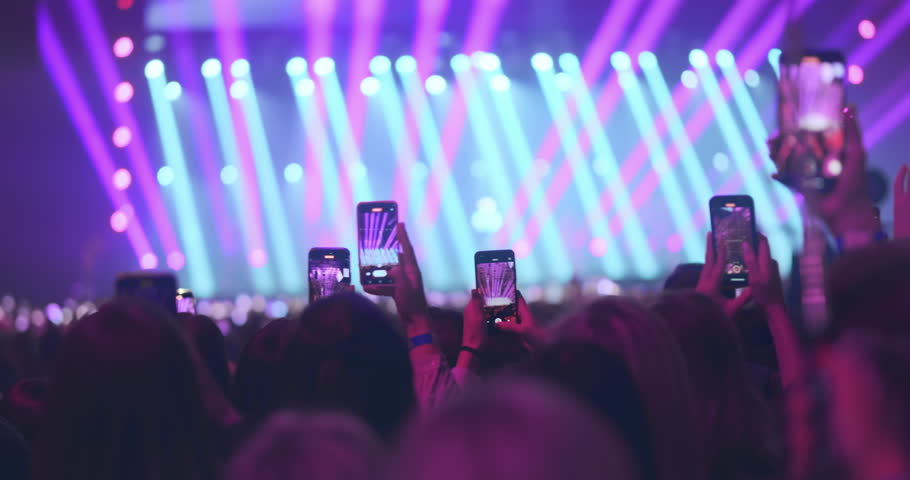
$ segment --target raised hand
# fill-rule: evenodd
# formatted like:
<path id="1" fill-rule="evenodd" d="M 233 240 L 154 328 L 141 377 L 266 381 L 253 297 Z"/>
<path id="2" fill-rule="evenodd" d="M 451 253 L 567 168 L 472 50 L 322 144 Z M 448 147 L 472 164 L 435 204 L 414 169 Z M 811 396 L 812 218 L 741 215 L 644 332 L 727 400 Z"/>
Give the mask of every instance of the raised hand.
<path id="1" fill-rule="evenodd" d="M 488 331 L 483 312 L 483 299 L 481 294 L 476 289 L 471 291 L 471 298 L 464 310 L 463 319 L 463 328 L 462 345 L 475 349 L 480 350 L 486 345 L 488 335 Z"/>
<path id="2" fill-rule="evenodd" d="M 518 299 L 518 322 L 501 322 L 495 324 L 495 328 L 505 332 L 510 332 L 519 336 L 529 351 L 534 351 L 543 348 L 549 341 L 549 335 L 546 329 L 540 326 L 537 322 L 521 293 L 517 291 Z"/>
<path id="3" fill-rule="evenodd" d="M 739 296 L 733 299 L 728 299 L 723 296 L 723 281 L 726 259 L 724 255 L 715 253 L 714 240 L 712 233 L 708 231 L 706 245 L 705 264 L 702 270 L 696 289 L 697 292 L 715 299 L 723 308 L 726 313 L 731 316 L 744 306 L 751 299 L 751 293 L 749 289 L 744 289 Z M 750 281 L 753 273 L 749 272 Z"/>
<path id="4" fill-rule="evenodd" d="M 771 256 L 768 239 L 763 235 L 759 234 L 758 254 L 750 245 L 744 245 L 744 262 L 749 272 L 749 285 L 748 289 L 753 299 L 760 305 L 764 307 L 777 306 L 783 306 L 785 302 L 783 288 L 778 264 Z"/>

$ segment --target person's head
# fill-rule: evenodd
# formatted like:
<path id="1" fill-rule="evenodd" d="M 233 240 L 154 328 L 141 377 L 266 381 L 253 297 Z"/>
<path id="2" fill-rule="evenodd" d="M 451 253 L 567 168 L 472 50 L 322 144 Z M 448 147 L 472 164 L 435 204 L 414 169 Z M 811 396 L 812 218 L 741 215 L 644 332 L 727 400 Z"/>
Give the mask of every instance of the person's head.
<path id="1" fill-rule="evenodd" d="M 65 337 L 57 362 L 50 378 L 46 422 L 39 455 L 37 478 L 46 479 L 66 478 L 75 480 L 194 478 L 214 478 L 216 466 L 215 443 L 223 413 L 206 395 L 217 394 L 217 390 L 172 318 L 163 312 L 137 301 L 116 300 L 102 306 L 98 312 L 76 322 Z"/>
<path id="2" fill-rule="evenodd" d="M 549 381 L 561 387 L 589 406 L 616 427 L 616 432 L 627 446 L 642 480 L 650 480 L 655 478 L 654 456 L 647 418 L 637 386 L 628 369 L 620 358 L 603 347 L 592 342 L 564 341 L 551 345 L 537 353 L 524 369 L 526 373 Z"/>
<path id="3" fill-rule="evenodd" d="M 602 297 L 564 320 L 555 333 L 563 339 L 594 342 L 621 358 L 632 374 L 642 398 L 648 419 L 658 479 L 702 479 L 706 468 L 700 432 L 696 427 L 694 400 L 684 358 L 677 341 L 659 316 L 634 299 L 623 297 Z"/>
<path id="4" fill-rule="evenodd" d="M 777 473 L 777 461 L 772 451 L 773 441 L 770 411 L 749 380 L 741 341 L 735 327 L 715 300 L 694 292 L 673 292 L 664 294 L 656 301 L 654 308 L 663 317 L 680 344 L 694 389 L 699 423 L 702 427 L 712 478 L 735 478 L 745 476 L 759 478 Z"/>
<path id="5" fill-rule="evenodd" d="M 40 435 L 45 418 L 48 397 L 47 393 L 48 383 L 46 378 L 29 378 L 18 381 L 9 392 L 6 403 L 6 417 L 20 432 L 30 447 L 34 448 Z"/>
<path id="6" fill-rule="evenodd" d="M 183 313 L 179 315 L 178 322 L 180 326 L 186 334 L 190 342 L 195 348 L 207 370 L 223 393 L 228 394 L 230 386 L 230 373 L 227 360 L 224 337 L 221 331 L 211 318 L 201 315 Z"/>
<path id="7" fill-rule="evenodd" d="M 665 281 L 663 288 L 665 290 L 678 290 L 695 289 L 697 285 L 702 271 L 704 267 L 704 263 L 686 263 L 677 265 Z"/>
<path id="8" fill-rule="evenodd" d="M 281 354 L 290 334 L 292 323 L 288 318 L 280 318 L 269 323 L 258 331 L 243 349 L 236 365 L 231 397 L 236 407 L 245 415 L 257 418 L 265 415 L 277 406 L 277 392 Z"/>
<path id="9" fill-rule="evenodd" d="M 471 391 L 456 401 L 417 421 L 407 432 L 397 455 L 390 464 L 392 478 L 404 480 L 537 480 L 560 478 L 579 480 L 603 479 L 630 480 L 638 477 L 626 447 L 607 422 L 570 396 L 546 384 L 522 380 L 498 379 L 489 386 Z"/>
<path id="10" fill-rule="evenodd" d="M 364 297 L 356 294 L 344 294 L 325 298 L 309 306 L 300 317 L 281 358 L 281 386 L 282 406 L 311 410 L 334 409 L 350 413 L 362 419 L 382 436 L 387 437 L 396 431 L 416 403 L 411 365 L 406 341 L 384 312 Z"/>
<path id="11" fill-rule="evenodd" d="M 443 354 L 450 366 L 454 366 L 457 360 L 462 343 L 463 327 L 463 317 L 462 313 L 454 310 L 435 307 L 430 307 L 428 319 L 433 334 L 434 342 Z"/>
<path id="12" fill-rule="evenodd" d="M 337 413 L 318 413 L 307 415 L 289 412 L 278 412 L 267 419 L 259 430 L 242 446 L 226 468 L 225 480 L 274 480 L 295 479 L 318 480 L 368 480 L 372 478 L 379 478 L 382 467 L 382 444 L 372 431 L 358 419 Z"/>

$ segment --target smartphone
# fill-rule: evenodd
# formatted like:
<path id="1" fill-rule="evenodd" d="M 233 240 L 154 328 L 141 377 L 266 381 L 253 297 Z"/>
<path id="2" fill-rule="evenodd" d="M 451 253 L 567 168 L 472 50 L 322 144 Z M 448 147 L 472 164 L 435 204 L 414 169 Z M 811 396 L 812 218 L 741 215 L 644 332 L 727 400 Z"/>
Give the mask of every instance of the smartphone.
<path id="1" fill-rule="evenodd" d="M 513 250 L 496 250 L 494 251 L 482 251 L 475 253 L 475 266 L 477 290 L 483 296 L 485 321 L 490 325 L 501 322 L 516 322 L 518 318 L 515 256 Z"/>
<path id="2" fill-rule="evenodd" d="M 309 293 L 309 302 L 313 303 L 324 297 L 328 297 L 347 290 L 351 283 L 350 262 L 350 251 L 345 248 L 314 248 L 309 251 L 308 261 Z"/>
<path id="3" fill-rule="evenodd" d="M 729 196 L 716 196 L 710 199 L 709 206 L 715 255 L 726 258 L 723 283 L 724 287 L 741 288 L 748 286 L 748 274 L 743 255 L 744 242 L 748 242 L 753 249 L 757 249 L 757 237 L 754 204 L 753 199 L 747 195 L 733 195 Z"/>
<path id="4" fill-rule="evenodd" d="M 185 313 L 196 314 L 196 304 L 194 294 L 191 290 L 184 288 L 178 288 L 176 293 L 177 313 Z"/>
<path id="5" fill-rule="evenodd" d="M 390 275 L 390 269 L 398 264 L 398 256 L 401 250 L 397 238 L 398 216 L 398 207 L 396 202 L 390 201 L 381 202 L 364 202 L 357 205 L 358 228 L 358 247 L 361 285 L 378 285 L 395 283 Z"/>
<path id="6" fill-rule="evenodd" d="M 117 297 L 136 298 L 159 306 L 174 316 L 178 314 L 177 301 L 177 285 L 176 278 L 170 273 L 136 272 L 138 273 L 125 273 L 118 275 L 115 284 L 115 293 Z"/>
<path id="7" fill-rule="evenodd" d="M 796 191 L 814 190 L 823 193 L 831 191 L 843 169 L 844 142 L 842 113 L 845 105 L 845 92 L 846 64 L 844 54 L 834 51 L 819 51 L 794 54 L 783 53 L 780 58 L 780 75 L 778 93 L 778 123 L 779 127 L 778 162 L 780 180 Z"/>

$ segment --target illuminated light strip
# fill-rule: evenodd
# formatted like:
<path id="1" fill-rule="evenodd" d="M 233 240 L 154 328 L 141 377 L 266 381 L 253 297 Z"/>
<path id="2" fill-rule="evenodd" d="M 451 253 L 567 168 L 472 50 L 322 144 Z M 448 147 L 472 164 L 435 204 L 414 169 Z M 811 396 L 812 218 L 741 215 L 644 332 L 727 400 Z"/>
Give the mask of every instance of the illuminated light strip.
<path id="1" fill-rule="evenodd" d="M 439 171 L 440 164 L 445 163 L 446 157 L 441 154 L 444 147 L 440 140 L 439 131 L 421 82 L 414 72 L 400 72 L 403 88 L 407 96 L 407 102 L 411 109 L 411 114 L 419 121 L 420 143 L 430 171 Z M 442 199 L 443 216 L 459 259 L 472 258 L 477 249 L 471 230 L 471 224 L 465 212 L 465 208 L 454 178 L 450 178 L 442 184 L 442 190 L 438 196 Z M 456 285 L 462 287 L 473 285 L 475 281 L 474 269 L 470 262 L 458 262 L 462 283 Z M 466 85 L 453 86 L 453 93 L 458 90 L 467 96 L 462 98 L 460 102 L 453 97 L 453 104 L 466 104 L 470 95 L 463 89 Z M 424 187 L 424 198 L 432 197 L 432 192 Z M 423 223 L 427 218 L 423 218 L 420 225 L 430 228 L 431 223 Z M 426 200 L 411 207 L 425 207 Z M 427 211 L 419 208 L 416 211 Z M 419 84 L 420 88 L 414 85 Z"/>
<path id="2" fill-rule="evenodd" d="M 519 178 L 527 178 L 541 174 L 535 168 L 533 156 L 511 93 L 511 88 L 490 92 L 501 124 L 505 132 L 505 137 Z M 565 259 L 570 257 L 556 227 L 555 222 L 541 222 L 537 223 L 543 228 L 540 234 L 543 245 L 543 258 L 547 261 L 551 280 L 559 282 L 569 281 L 573 274 L 571 266 Z M 535 216 L 542 216 L 549 207 L 543 200 L 543 191 L 536 190 L 530 201 L 530 215 Z M 512 245 L 519 241 L 524 233 L 524 223 L 520 223 L 512 233 L 508 244 Z M 485 74 L 488 82 L 500 75 L 504 75 L 501 69 Z"/>
<path id="3" fill-rule="evenodd" d="M 416 59 L 419 79 L 424 79 L 432 73 L 426 67 L 435 64 L 439 43 L 438 39 L 450 5 L 450 0 L 419 0 L 418 7 L 418 20 L 414 38 L 414 44 L 413 57 Z"/>
<path id="4" fill-rule="evenodd" d="M 882 117 L 877 117 L 875 121 L 868 130 L 865 136 L 865 142 L 868 148 L 875 146 L 886 136 L 903 122 L 910 114 L 910 95 L 904 94 L 903 98 L 898 104 L 893 106 Z"/>
<path id="5" fill-rule="evenodd" d="M 238 146 L 234 141 L 239 141 L 235 129 L 220 62 L 215 59 L 209 59 L 203 65 L 204 70 L 208 64 L 214 69 L 211 75 L 204 75 L 206 87 L 218 138 L 225 163 L 240 170 L 241 163 Z M 229 186 L 240 222 L 245 250 L 248 255 L 252 252 L 265 251 L 264 238 L 261 221 L 258 212 L 258 198 L 249 184 L 251 179 L 243 175 L 238 175 L 237 185 Z M 275 294 L 275 286 L 271 270 L 267 264 L 260 267 L 251 269 L 253 287 L 261 294 Z M 244 263 L 249 263 L 246 257 Z M 213 68 L 217 64 L 217 71 Z"/>
<path id="6" fill-rule="evenodd" d="M 37 31 L 40 50 L 51 77 L 63 101 L 65 107 L 91 160 L 98 178 L 114 208 L 119 209 L 130 204 L 128 196 L 124 191 L 116 190 L 111 183 L 116 167 L 107 147 L 107 136 L 102 134 L 92 115 L 91 108 L 83 94 L 71 65 L 67 59 L 61 41 L 52 24 L 46 5 L 41 5 L 38 10 L 37 19 Z M 134 215 L 130 220 L 125 233 L 140 266 L 144 256 L 154 254 L 141 224 Z"/>
<path id="7" fill-rule="evenodd" d="M 658 2 L 650 7 L 636 32 L 629 43 L 629 50 L 635 52 L 647 50 L 653 47 L 659 40 L 667 25 L 681 5 L 681 0 L 658 0 Z M 531 185 L 532 189 L 544 189 L 547 193 L 547 202 L 551 205 L 555 206 L 563 195 L 571 182 L 572 170 L 568 163 L 562 163 L 553 176 L 549 186 Z M 615 81 L 615 71 L 609 79 L 597 105 L 600 119 L 607 117 L 599 113 L 605 112 L 607 107 L 612 108 L 619 99 L 621 92 Z M 523 202 L 521 195 L 514 205 L 520 211 L 527 207 L 527 202 Z M 589 138 L 583 135 L 580 147 L 584 155 L 589 145 L 584 143 Z M 514 218 L 514 212 L 507 212 L 506 219 Z M 553 154 L 537 158 L 551 159 Z M 515 228 L 507 223 L 504 229 Z"/>
<path id="8" fill-rule="evenodd" d="M 264 125 L 252 77 L 248 73 L 238 78 L 238 81 L 246 81 L 249 85 L 249 90 L 246 96 L 238 100 L 243 111 L 252 149 L 255 166 L 255 177 L 258 181 L 260 193 L 267 221 L 266 226 L 274 249 L 280 282 L 285 291 L 291 293 L 299 293 L 303 291 L 304 285 L 301 267 L 295 252 L 293 239 L 288 228 L 287 215 L 281 200 L 280 191 Z"/>
<path id="9" fill-rule="evenodd" d="M 429 228 L 435 224 L 440 207 L 441 193 L 449 190 L 447 185 L 455 180 L 451 171 L 456 158 L 457 149 L 461 141 L 467 112 L 465 99 L 471 98 L 473 91 L 462 91 L 460 86 L 456 85 L 453 89 L 453 100 L 442 129 L 442 148 L 439 154 L 441 161 L 434 161 L 431 170 L 427 199 L 420 211 L 421 224 Z M 508 4 L 508 0 L 499 0 L 490 4 L 486 2 L 478 2 L 474 5 L 469 29 L 466 38 L 464 51 L 468 53 L 488 50 L 492 43 L 504 10 Z"/>
<path id="10" fill-rule="evenodd" d="M 676 229 L 682 240 L 685 260 L 693 263 L 703 258 L 704 250 L 698 239 L 698 235 L 688 220 L 689 214 L 683 192 L 666 158 L 666 154 L 660 140 L 657 136 L 655 123 L 637 77 L 631 70 L 631 62 L 627 54 L 618 51 L 613 57 L 614 63 L 619 75 L 619 82 L 625 92 L 625 96 L 632 112 L 633 119 L 648 146 L 651 167 L 659 176 L 659 184 Z"/>
<path id="11" fill-rule="evenodd" d="M 706 54 L 699 50 L 694 50 L 690 55 L 690 62 L 698 75 L 717 120 L 717 124 L 728 147 L 738 173 L 743 176 L 747 192 L 754 197 L 758 223 L 764 231 L 771 235 L 776 235 L 781 229 L 781 225 L 773 210 L 771 200 L 766 188 L 771 178 L 759 172 L 752 161 L 746 144 L 740 133 L 735 120 L 727 104 Z M 787 239 L 772 246 L 775 258 L 792 254 L 793 244 Z"/>
<path id="12" fill-rule="evenodd" d="M 181 240 L 186 252 L 185 257 L 189 280 L 189 287 L 204 297 L 213 296 L 216 290 L 215 279 L 207 253 L 207 245 L 201 227 L 193 193 L 191 178 L 187 169 L 179 130 L 171 103 L 166 97 L 164 91 L 167 84 L 166 74 L 163 63 L 159 60 L 152 60 L 146 66 L 146 73 L 165 162 L 175 171 L 175 179 L 173 185 L 175 209 Z"/>
<path id="13" fill-rule="evenodd" d="M 623 278 L 626 273 L 626 266 L 619 248 L 607 228 L 606 220 L 597 202 L 597 188 L 593 180 L 593 174 L 588 167 L 577 141 L 578 136 L 573 125 L 564 114 L 565 104 L 560 93 L 554 84 L 555 75 L 552 68 L 535 68 L 538 79 L 551 114 L 557 120 L 557 124 L 567 159 L 572 169 L 572 176 L 583 207 L 585 219 L 593 236 L 604 240 L 607 246 L 605 255 L 601 257 L 601 263 L 607 275 L 612 278 Z M 550 58 L 547 54 L 537 53 L 536 58 Z M 552 58 L 549 63 L 552 65 Z"/>
<path id="14" fill-rule="evenodd" d="M 168 254 L 180 251 L 174 230 L 168 215 L 144 144 L 139 126 L 129 104 L 117 103 L 111 94 L 105 94 L 104 98 L 115 121 L 118 125 L 126 126 L 132 133 L 132 141 L 125 151 L 134 175 L 161 241 Z M 104 92 L 112 92 L 117 84 L 122 80 L 104 37 L 104 29 L 95 6 L 92 2 L 70 0 L 69 5 L 75 14 L 80 31 L 88 43 L 92 65 Z"/>
<path id="15" fill-rule="evenodd" d="M 779 63 L 782 52 L 779 48 L 772 48 L 768 54 L 768 60 L 774 72 L 775 75 L 779 80 L 780 76 L 780 63 Z"/>
<path id="16" fill-rule="evenodd" d="M 885 18 L 877 27 L 877 32 L 874 38 L 868 41 L 862 43 L 860 47 L 847 59 L 851 64 L 855 64 L 865 68 L 888 46 L 903 33 L 908 24 L 910 24 L 910 2 L 903 1 L 899 9 L 889 14 Z"/>
<path id="17" fill-rule="evenodd" d="M 382 18 L 385 7 L 385 0 L 356 1 L 354 8 L 354 28 L 345 91 L 345 97 L 347 105 L 347 115 L 350 120 L 351 133 L 355 142 L 355 146 L 358 150 L 362 143 L 362 134 L 366 119 L 367 111 L 367 100 L 364 95 L 360 95 L 360 82 L 370 74 L 368 66 L 370 61 L 376 50 L 382 25 Z"/>
<path id="18" fill-rule="evenodd" d="M 418 204 L 423 200 L 423 195 L 426 185 L 426 165 L 417 161 L 418 154 L 416 150 L 418 139 L 409 138 L 405 128 L 405 114 L 402 107 L 403 103 L 394 77 L 390 69 L 383 71 L 377 70 L 373 72 L 380 81 L 381 88 L 378 96 L 382 103 L 382 109 L 390 139 L 392 139 L 399 170 L 409 172 L 409 188 L 393 191 L 393 198 L 398 202 L 401 218 L 416 221 L 416 214 L 410 217 L 405 212 L 415 210 L 401 208 L 409 203 Z M 417 235 L 415 244 L 421 263 L 425 262 L 428 267 L 423 273 L 431 286 L 443 285 L 451 279 L 447 272 L 451 271 L 451 266 L 445 261 L 452 256 L 443 254 L 442 244 L 438 228 L 418 228 L 410 230 L 411 235 Z M 424 172 L 423 178 L 419 178 L 412 172 L 418 168 L 422 168 Z"/>
<path id="19" fill-rule="evenodd" d="M 598 161 L 603 163 L 606 188 L 611 191 L 616 203 L 613 207 L 619 211 L 623 222 L 622 232 L 627 250 L 632 253 L 632 261 L 636 274 L 643 279 L 655 279 L 659 273 L 658 264 L 648 245 L 647 237 L 643 229 L 619 171 L 618 163 L 612 146 L 597 115 L 592 96 L 577 65 L 577 60 L 574 55 L 565 54 L 559 58 L 563 70 L 570 74 L 575 82 L 572 93 L 579 107 L 582 124 L 593 142 L 594 152 Z"/>
<path id="20" fill-rule="evenodd" d="M 479 92 L 470 98 L 468 107 L 469 115 L 469 123 L 483 162 L 490 168 L 490 176 L 484 186 L 486 191 L 491 192 L 492 196 L 496 201 L 500 210 L 507 210 L 514 199 L 514 188 L 512 184 L 512 178 L 504 162 L 504 157 L 494 135 L 495 131 L 485 104 L 484 98 L 480 95 L 477 74 L 470 69 L 463 70 L 459 69 L 455 71 L 457 82 L 464 86 L 464 90 Z M 522 262 L 522 269 L 525 281 L 536 284 L 543 280 L 539 263 L 534 251 L 530 251 L 527 257 Z"/>

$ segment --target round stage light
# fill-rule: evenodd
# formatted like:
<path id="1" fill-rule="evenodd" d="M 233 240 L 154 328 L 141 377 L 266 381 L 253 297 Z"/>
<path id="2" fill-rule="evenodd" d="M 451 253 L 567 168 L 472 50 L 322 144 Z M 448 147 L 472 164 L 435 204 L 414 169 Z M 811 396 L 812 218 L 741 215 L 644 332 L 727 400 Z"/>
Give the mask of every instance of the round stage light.
<path id="1" fill-rule="evenodd" d="M 334 60 L 328 57 L 323 57 L 316 60 L 314 64 L 314 71 L 317 75 L 322 76 L 328 75 L 335 71 L 335 64 Z"/>
<path id="2" fill-rule="evenodd" d="M 691 65 L 697 69 L 707 67 L 709 63 L 709 59 L 707 55 L 703 50 L 699 49 L 692 49 L 689 54 L 689 61 Z"/>
<path id="3" fill-rule="evenodd" d="M 141 268 L 145 270 L 149 270 L 154 269 L 158 267 L 158 258 L 151 252 L 143 254 L 140 260 L 140 264 Z"/>
<path id="4" fill-rule="evenodd" d="M 744 74 L 744 81 L 749 87 L 756 88 L 760 85 L 760 75 L 754 70 L 749 69 Z"/>
<path id="5" fill-rule="evenodd" d="M 577 56 L 571 53 L 564 53 L 559 56 L 558 61 L 560 66 L 562 70 L 567 71 L 576 71 L 580 68 L 580 64 L 579 60 Z"/>
<path id="6" fill-rule="evenodd" d="M 250 251 L 248 255 L 248 262 L 252 267 L 256 268 L 260 268 L 266 265 L 268 260 L 268 257 L 266 253 L 263 249 L 255 249 Z"/>
<path id="7" fill-rule="evenodd" d="M 119 148 L 125 148 L 131 143 L 132 139 L 132 132 L 127 126 L 121 126 L 114 130 L 112 137 L 112 140 L 115 146 Z"/>
<path id="8" fill-rule="evenodd" d="M 455 54 L 450 62 L 453 71 L 458 72 L 462 72 L 466 71 L 470 69 L 470 59 L 467 55 L 463 54 Z"/>
<path id="9" fill-rule="evenodd" d="M 313 95 L 316 87 L 315 83 L 312 79 L 308 78 L 304 78 L 297 82 L 295 88 L 295 92 L 298 96 L 302 96 L 307 97 Z"/>
<path id="10" fill-rule="evenodd" d="M 365 78 L 361 81 L 360 88 L 362 93 L 367 96 L 371 97 L 375 95 L 380 91 L 381 85 L 379 80 L 375 77 L 370 76 Z"/>
<path id="11" fill-rule="evenodd" d="M 547 71 L 552 70 L 553 66 L 553 61 L 551 56 L 546 53 L 541 52 L 533 55 L 531 62 L 533 68 L 538 71 Z"/>
<path id="12" fill-rule="evenodd" d="M 147 53 L 158 53 L 163 50 L 166 44 L 166 40 L 165 37 L 159 34 L 154 34 L 147 37 L 144 41 L 144 47 Z"/>
<path id="13" fill-rule="evenodd" d="M 133 86 L 129 81 L 125 81 L 118 84 L 115 88 L 113 93 L 116 101 L 120 103 L 127 103 L 134 97 L 135 91 Z"/>
<path id="14" fill-rule="evenodd" d="M 391 66 L 391 62 L 389 58 L 385 56 L 375 56 L 370 62 L 369 66 L 370 70 L 373 75 L 381 75 L 386 73 L 390 70 Z"/>
<path id="15" fill-rule="evenodd" d="M 123 191 L 129 188 L 131 184 L 132 180 L 131 173 L 127 169 L 121 168 L 114 172 L 112 179 L 112 183 L 115 189 L 119 191 Z"/>
<path id="16" fill-rule="evenodd" d="M 444 92 L 447 87 L 447 83 L 446 79 L 441 76 L 437 75 L 430 75 L 425 82 L 426 90 L 432 95 L 438 95 Z"/>
<path id="17" fill-rule="evenodd" d="M 183 91 L 182 87 L 179 83 L 175 81 L 171 81 L 165 86 L 164 93 L 166 98 L 171 101 L 177 101 L 181 96 Z"/>
<path id="18" fill-rule="evenodd" d="M 395 67 L 397 71 L 401 74 L 411 74 L 415 72 L 417 68 L 416 60 L 413 56 L 405 55 L 398 58 L 395 63 Z"/>
<path id="19" fill-rule="evenodd" d="M 220 177 L 223 184 L 228 185 L 232 185 L 239 180 L 239 173 L 238 168 L 232 165 L 228 165 L 223 167 L 220 173 Z"/>
<path id="20" fill-rule="evenodd" d="M 565 92 L 571 90 L 573 85 L 573 81 L 572 77 L 568 74 L 564 72 L 558 72 L 554 77 L 554 83 L 557 88 L 561 91 Z"/>
<path id="21" fill-rule="evenodd" d="M 129 225 L 129 219 L 128 215 L 121 210 L 117 210 L 111 215 L 110 220 L 110 225 L 113 231 L 119 233 L 126 231 Z"/>
<path id="22" fill-rule="evenodd" d="M 164 74 L 165 67 L 163 62 L 159 59 L 155 59 L 148 62 L 145 67 L 145 74 L 147 78 L 152 79 L 160 77 Z"/>
<path id="23" fill-rule="evenodd" d="M 608 245 L 605 239 L 601 237 L 595 237 L 590 241 L 589 246 L 589 250 L 592 256 L 599 258 L 604 256 L 607 253 Z"/>
<path id="24" fill-rule="evenodd" d="M 168 267 L 175 271 L 181 271 L 185 265 L 185 256 L 182 252 L 178 251 L 171 251 L 167 256 L 167 263 Z"/>
<path id="25" fill-rule="evenodd" d="M 244 98 L 248 95 L 249 91 L 249 83 L 243 80 L 238 80 L 233 83 L 230 87 L 230 93 L 231 97 L 235 99 L 240 100 Z"/>
<path id="26" fill-rule="evenodd" d="M 129 37 L 124 36 L 119 38 L 114 42 L 113 47 L 113 51 L 114 55 L 118 58 L 125 58 L 129 56 L 133 53 L 134 49 L 134 44 L 133 40 Z"/>
<path id="27" fill-rule="evenodd" d="M 221 63 L 218 59 L 210 58 L 203 62 L 201 69 L 203 77 L 209 78 L 214 77 L 220 74 L 222 69 Z"/>
<path id="28" fill-rule="evenodd" d="M 303 178 L 304 174 L 304 171 L 302 167 L 299 163 L 290 163 L 285 167 L 284 172 L 284 177 L 287 182 L 292 184 L 300 182 Z"/>
<path id="29" fill-rule="evenodd" d="M 862 68 L 858 65 L 853 64 L 849 66 L 847 73 L 848 80 L 851 84 L 858 85 L 862 83 L 864 79 L 864 72 Z"/>
<path id="30" fill-rule="evenodd" d="M 493 76 L 490 80 L 490 88 L 495 91 L 500 92 L 504 92 L 510 90 L 511 81 L 506 75 L 502 74 L 498 74 Z"/>
<path id="31" fill-rule="evenodd" d="M 735 59 L 733 54 L 729 50 L 723 49 L 718 51 L 715 57 L 717 63 L 719 67 L 723 68 L 727 68 L 735 66 Z"/>
<path id="32" fill-rule="evenodd" d="M 175 178 L 175 173 L 172 167 L 168 166 L 163 166 L 158 170 L 157 175 L 157 180 L 161 186 L 169 186 L 174 182 Z"/>
<path id="33" fill-rule="evenodd" d="M 495 54 L 486 52 L 483 52 L 478 55 L 477 63 L 476 63 L 479 68 L 485 71 L 490 71 L 490 72 L 498 70 L 501 68 L 501 61 L 499 57 Z"/>
<path id="34" fill-rule="evenodd" d="M 643 69 L 646 70 L 652 69 L 657 67 L 657 60 L 656 55 L 649 51 L 644 51 L 639 54 L 638 59 L 639 66 Z"/>
<path id="35" fill-rule="evenodd" d="M 295 57 L 290 59 L 287 63 L 286 67 L 286 71 L 289 76 L 293 78 L 306 74 L 308 66 L 306 60 L 301 57 Z"/>
<path id="36" fill-rule="evenodd" d="M 691 70 L 684 70 L 681 75 L 681 81 L 684 86 L 690 89 L 695 89 L 698 84 L 698 78 L 696 73 Z"/>
<path id="37" fill-rule="evenodd" d="M 612 54 L 610 58 L 610 61 L 613 68 L 619 71 L 627 70 L 631 68 L 631 59 L 627 53 L 621 51 L 617 51 Z"/>
<path id="38" fill-rule="evenodd" d="M 875 24 L 871 20 L 865 19 L 860 21 L 858 25 L 858 31 L 860 35 L 863 39 L 869 40 L 875 37 L 877 29 Z"/>
<path id="39" fill-rule="evenodd" d="M 239 59 L 234 61 L 231 65 L 231 74 L 236 78 L 241 78 L 249 75 L 250 71 L 250 65 L 247 59 Z"/>

